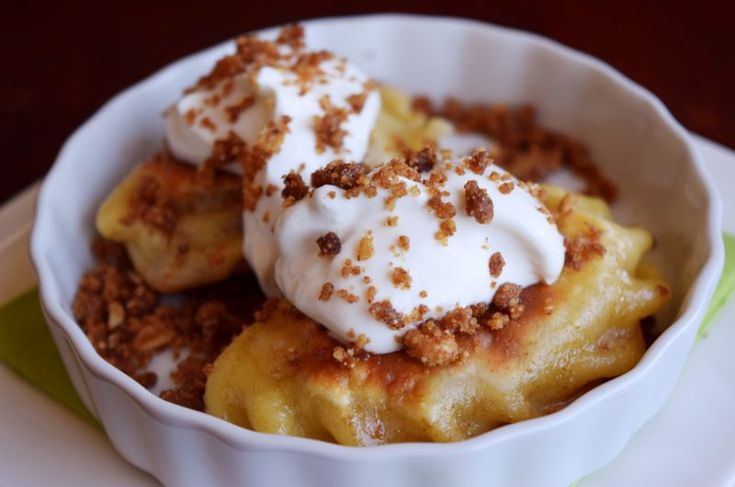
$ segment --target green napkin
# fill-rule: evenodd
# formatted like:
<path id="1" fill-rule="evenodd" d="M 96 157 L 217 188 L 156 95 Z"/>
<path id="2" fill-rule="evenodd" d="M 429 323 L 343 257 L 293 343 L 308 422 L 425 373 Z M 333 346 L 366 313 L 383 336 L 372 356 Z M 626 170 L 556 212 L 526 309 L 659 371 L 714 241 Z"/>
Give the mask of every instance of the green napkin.
<path id="1" fill-rule="evenodd" d="M 0 309 L 0 359 L 22 377 L 39 388 L 89 423 L 99 427 L 98 423 L 85 408 L 76 393 L 69 379 L 46 324 L 40 308 L 37 290 L 33 289 L 16 298 Z M 724 234 L 726 257 L 724 271 L 699 331 L 699 336 L 703 335 L 717 313 L 735 290 L 735 236 Z"/>
<path id="2" fill-rule="evenodd" d="M 65 406 L 89 424 L 99 427 L 99 423 L 87 410 L 77 395 L 69 378 L 40 308 L 38 292 L 35 288 L 18 297 L 0 309 L 0 360 L 22 377 Z"/>

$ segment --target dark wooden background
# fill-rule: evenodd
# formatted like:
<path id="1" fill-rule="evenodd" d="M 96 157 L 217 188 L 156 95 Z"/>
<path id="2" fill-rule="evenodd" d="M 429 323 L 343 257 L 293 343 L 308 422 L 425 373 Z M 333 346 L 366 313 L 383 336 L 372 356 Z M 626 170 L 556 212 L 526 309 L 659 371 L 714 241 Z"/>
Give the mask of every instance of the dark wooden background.
<path id="1" fill-rule="evenodd" d="M 296 2 L 267 0 L 207 1 L 71 2 L 38 3 L 4 0 L 0 6 L 0 144 L 3 171 L 0 177 L 0 203 L 45 174 L 67 136 L 113 94 L 179 57 L 249 30 L 306 18 L 386 11 L 462 16 L 537 32 L 603 59 L 658 95 L 685 127 L 734 148 L 735 144 L 735 0 L 675 2 L 612 0 L 514 0 L 470 2 L 456 0 L 439 2 L 425 0 L 408 2 L 315 0 Z"/>

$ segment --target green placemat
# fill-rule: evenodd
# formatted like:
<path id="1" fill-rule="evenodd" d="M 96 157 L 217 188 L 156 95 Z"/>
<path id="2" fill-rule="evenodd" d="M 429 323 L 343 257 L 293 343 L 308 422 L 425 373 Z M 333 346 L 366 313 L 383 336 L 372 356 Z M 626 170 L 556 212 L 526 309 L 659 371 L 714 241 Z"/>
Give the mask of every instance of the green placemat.
<path id="1" fill-rule="evenodd" d="M 18 297 L 0 309 L 0 360 L 22 377 L 62 404 L 89 424 L 99 427 L 99 423 L 87 410 L 79 398 L 69 378 L 46 323 L 40 307 L 37 289 L 35 288 Z"/>
<path id="2" fill-rule="evenodd" d="M 37 290 L 33 289 L 16 298 L 0 309 L 0 359 L 22 377 L 62 404 L 89 423 L 99 427 L 97 422 L 86 409 L 75 392 L 53 341 L 40 308 Z M 724 238 L 726 254 L 725 268 L 699 332 L 700 336 L 706 331 L 716 314 L 735 290 L 735 236 L 725 234 Z"/>

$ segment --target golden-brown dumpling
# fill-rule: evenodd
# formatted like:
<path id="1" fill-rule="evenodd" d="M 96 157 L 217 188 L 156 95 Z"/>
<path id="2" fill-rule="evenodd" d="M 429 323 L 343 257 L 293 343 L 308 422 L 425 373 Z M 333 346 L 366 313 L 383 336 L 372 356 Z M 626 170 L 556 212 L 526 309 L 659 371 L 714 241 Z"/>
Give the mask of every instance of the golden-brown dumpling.
<path id="1" fill-rule="evenodd" d="M 577 196 L 573 198 L 558 188 L 547 187 L 546 205 L 557 214 L 560 231 L 568 238 L 568 263 L 557 282 L 550 286 L 539 284 L 525 289 L 521 295 L 526 311 L 499 330 L 482 329 L 476 336 L 460 338 L 460 346 L 469 353 L 463 361 L 430 369 L 401 352 L 359 358 L 351 369 L 332 358 L 336 343 L 321 326 L 300 314 L 284 301 L 271 301 L 254 325 L 247 327 L 218 358 L 208 379 L 205 400 L 208 413 L 257 431 L 315 438 L 353 446 L 408 441 L 459 441 L 499 426 L 549 413 L 601 381 L 625 373 L 636 364 L 645 350 L 639 320 L 657 312 L 669 297 L 668 287 L 648 270 L 640 272 L 639 261 L 652 244 L 651 235 L 643 229 L 621 227 L 611 220 L 608 208 L 601 200 Z"/>

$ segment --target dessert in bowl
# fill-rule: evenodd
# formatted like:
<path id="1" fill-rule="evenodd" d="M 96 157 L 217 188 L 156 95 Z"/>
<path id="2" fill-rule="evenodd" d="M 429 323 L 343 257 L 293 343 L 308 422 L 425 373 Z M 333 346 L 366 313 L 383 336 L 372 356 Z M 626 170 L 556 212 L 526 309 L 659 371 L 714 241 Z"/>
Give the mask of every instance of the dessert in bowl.
<path id="1" fill-rule="evenodd" d="M 495 478 L 533 484 L 536 478 L 565 483 L 609 460 L 631 432 L 653 413 L 672 385 L 696 326 L 695 322 L 714 283 L 720 252 L 715 238 L 717 207 L 683 132 L 658 105 L 607 68 L 535 38 L 457 21 L 379 17 L 306 24 L 310 46 L 333 48 L 379 80 L 410 92 L 495 102 L 535 104 L 544 124 L 585 140 L 604 171 L 620 183 L 620 214 L 650 231 L 658 242 L 652 265 L 638 266 L 639 258 L 651 244 L 650 233 L 614 225 L 604 203 L 545 187 L 545 197 L 493 165 L 485 151 L 451 157 L 440 150 L 411 152 L 371 169 L 334 161 L 335 137 L 313 138 L 307 148 L 323 156 L 300 177 L 281 167 L 273 174 L 251 154 L 241 166 L 245 189 L 244 253 L 265 292 L 276 298 L 213 363 L 204 400 L 209 411 L 256 430 L 287 433 L 349 444 L 472 439 L 452 444 L 398 444 L 352 450 L 322 441 L 260 434 L 164 402 L 100 359 L 69 313 L 78 281 L 92 266 L 91 254 L 79 245 L 80 235 L 91 236 L 97 206 L 133 165 L 159 151 L 163 125 L 148 103 L 168 92 L 167 104 L 233 46 L 219 47 L 170 68 L 137 89 L 139 103 L 114 102 L 69 142 L 92 152 L 69 155 L 65 148 L 42 194 L 33 245 L 47 312 L 52 322 L 65 322 L 65 334 L 51 325 L 79 392 L 108 429 L 112 440 L 127 458 L 172 484 L 218 479 L 287 481 L 309 472 L 313 481 L 338 471 L 353 478 L 378 467 L 386 482 L 450 475 L 468 485 Z M 103 154 L 76 139 L 113 128 L 120 148 L 84 196 L 63 206 L 52 204 L 54 183 L 63 185 Z M 645 348 L 638 320 L 656 312 L 667 298 L 673 307 L 659 315 L 659 323 L 673 323 L 630 373 L 597 387 L 554 415 L 514 424 L 483 434 L 488 429 L 555 410 L 595 380 L 619 375 L 635 365 Z M 277 154 L 300 129 L 281 117 L 277 96 L 267 136 L 250 144 L 258 153 Z M 431 31 L 436 54 L 445 56 L 449 71 L 434 73 L 419 55 Z M 355 75 L 346 81 L 367 85 L 348 94 L 367 93 L 354 119 L 379 117 L 369 111 L 375 90 Z M 369 39 L 381 37 L 404 41 L 405 54 L 365 50 Z M 498 343 L 531 360 L 512 364 L 517 373 L 503 376 Z M 187 449 L 206 459 L 198 472 L 174 462 L 185 450 L 172 445 L 185 440 Z M 58 230 L 70 240 L 63 257 L 45 250 L 49 232 Z M 392 386 L 413 382 L 427 394 L 396 401 Z M 552 471 L 547 462 L 555 450 L 579 456 Z M 358 378 L 392 373 L 391 387 L 372 387 Z M 141 212 L 166 230 L 165 205 Z M 668 185 L 686 182 L 688 192 L 663 204 Z M 429 258 L 444 247 L 449 264 L 431 262 L 437 274 L 423 272 Z M 352 155 L 367 151 L 369 129 L 362 141 L 346 140 Z M 359 408 L 345 407 L 344 392 L 332 393 L 347 382 Z M 475 404 L 431 402 L 432 392 L 439 399 L 451 396 L 476 399 Z M 587 362 L 578 339 L 589 331 L 594 350 Z M 415 226 L 386 223 L 391 206 Z M 630 315 L 621 315 L 623 296 L 633 296 Z M 385 256 L 395 252 L 396 266 L 387 273 Z M 186 151 L 169 142 L 173 156 L 186 159 Z M 316 100 L 323 120 L 333 108 Z M 118 314 L 106 310 L 105 320 L 118 326 Z M 353 212 L 332 211 L 329 201 L 342 208 L 353 204 Z M 150 456 L 140 453 L 141 441 L 153 445 Z M 484 60 L 460 65 L 460 54 Z M 575 98 L 584 109 L 574 110 L 565 97 Z M 266 382 L 278 372 L 282 380 L 274 387 Z M 662 278 L 651 273 L 650 267 L 668 271 Z M 679 231 L 682 218 L 689 222 L 685 236 Z M 347 31 L 352 42 L 337 49 Z M 325 121 L 327 135 L 340 132 Z M 386 234 L 397 241 L 393 250 L 387 245 Z M 150 421 L 143 432 L 129 428 Z M 491 242 L 474 241 L 484 231 Z M 353 281 L 350 287 L 339 285 L 339 278 Z M 520 469 L 531 457 L 534 469 Z M 626 401 L 635 401 L 636 407 L 619 408 Z M 222 466 L 221 458 L 239 459 Z M 317 126 L 313 113 L 304 119 Z M 544 86 L 534 83 L 544 72 Z"/>

